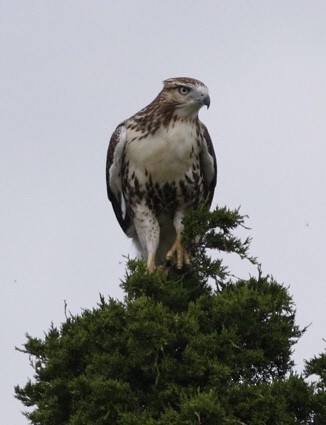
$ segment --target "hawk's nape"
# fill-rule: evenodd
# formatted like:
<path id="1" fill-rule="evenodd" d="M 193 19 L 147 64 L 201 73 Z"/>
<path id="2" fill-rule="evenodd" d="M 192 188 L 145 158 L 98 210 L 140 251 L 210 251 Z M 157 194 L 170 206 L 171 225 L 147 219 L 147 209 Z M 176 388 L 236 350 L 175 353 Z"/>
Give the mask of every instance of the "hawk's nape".
<path id="1" fill-rule="evenodd" d="M 210 100 L 207 87 L 201 82 L 195 79 L 182 77 L 165 80 L 163 89 L 149 105 L 120 124 L 112 135 L 108 149 L 106 173 L 108 195 L 119 223 L 125 233 L 134 240 L 147 264 L 148 271 L 152 271 L 159 265 L 167 260 L 179 269 L 190 263 L 190 258 L 181 241 L 184 214 L 202 204 L 210 206 L 213 198 L 216 182 L 217 170 L 216 159 L 212 142 L 207 129 L 198 118 L 198 112 L 203 105 L 209 106 Z"/>

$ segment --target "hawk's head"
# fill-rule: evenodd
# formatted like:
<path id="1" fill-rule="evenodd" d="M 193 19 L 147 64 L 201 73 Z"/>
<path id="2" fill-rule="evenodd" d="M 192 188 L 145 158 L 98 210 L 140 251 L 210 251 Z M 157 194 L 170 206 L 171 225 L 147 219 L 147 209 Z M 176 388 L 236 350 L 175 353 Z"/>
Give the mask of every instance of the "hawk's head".
<path id="1" fill-rule="evenodd" d="M 210 103 L 210 99 L 207 87 L 200 81 L 195 79 L 184 77 L 180 77 L 176 78 L 171 78 L 164 81 L 164 87 L 160 95 L 161 99 L 165 102 L 173 105 L 177 115 L 183 116 L 196 115 L 201 107 L 205 105 L 209 107 Z"/>

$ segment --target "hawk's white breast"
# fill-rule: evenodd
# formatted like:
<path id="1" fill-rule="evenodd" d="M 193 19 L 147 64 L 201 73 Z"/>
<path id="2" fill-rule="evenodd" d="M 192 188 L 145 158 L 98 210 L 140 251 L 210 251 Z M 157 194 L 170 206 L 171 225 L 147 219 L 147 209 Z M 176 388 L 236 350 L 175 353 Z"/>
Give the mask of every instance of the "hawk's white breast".
<path id="1" fill-rule="evenodd" d="M 194 155 L 198 154 L 199 149 L 199 145 L 196 133 L 196 123 L 180 122 L 176 121 L 175 124 L 158 131 L 153 135 L 149 135 L 141 139 L 137 139 L 138 134 L 129 130 L 131 134 L 127 134 L 127 138 L 132 141 L 127 142 L 125 153 L 126 158 L 129 162 L 129 166 L 135 170 L 138 178 L 145 174 L 145 169 L 150 174 L 153 180 L 159 183 L 174 181 L 184 177 L 187 171 L 191 168 L 194 161 Z"/>

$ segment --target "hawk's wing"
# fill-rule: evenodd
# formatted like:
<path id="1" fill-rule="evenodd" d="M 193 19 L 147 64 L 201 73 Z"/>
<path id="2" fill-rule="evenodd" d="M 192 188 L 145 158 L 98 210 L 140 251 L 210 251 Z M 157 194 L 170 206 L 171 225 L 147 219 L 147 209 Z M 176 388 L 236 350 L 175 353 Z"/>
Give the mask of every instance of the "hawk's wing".
<path id="1" fill-rule="evenodd" d="M 217 179 L 217 163 L 215 154 L 213 144 L 207 129 L 203 123 L 200 123 L 203 132 L 204 140 L 203 148 L 200 159 L 204 177 L 204 179 L 208 192 L 208 206 L 210 206 L 212 202 Z"/>
<path id="2" fill-rule="evenodd" d="M 128 234 L 128 230 L 131 224 L 131 220 L 129 210 L 129 205 L 123 195 L 122 186 L 122 169 L 124 150 L 127 139 L 125 126 L 121 123 L 115 130 L 111 137 L 108 149 L 106 167 L 106 173 L 107 191 L 108 197 L 111 202 L 117 219 L 121 227 L 126 234 Z"/>

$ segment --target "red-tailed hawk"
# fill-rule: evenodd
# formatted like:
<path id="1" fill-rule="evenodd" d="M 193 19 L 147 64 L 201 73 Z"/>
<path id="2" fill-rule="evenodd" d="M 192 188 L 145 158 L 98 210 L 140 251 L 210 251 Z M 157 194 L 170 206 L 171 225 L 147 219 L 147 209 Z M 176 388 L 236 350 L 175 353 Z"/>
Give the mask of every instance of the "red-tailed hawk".
<path id="1" fill-rule="evenodd" d="M 211 204 L 216 183 L 217 170 L 215 155 L 211 139 L 206 127 L 198 118 L 198 113 L 201 107 L 210 105 L 210 99 L 207 87 L 200 81 L 190 78 L 171 78 L 164 81 L 164 88 L 149 105 L 120 124 L 113 133 L 108 150 L 106 172 L 108 197 L 111 202 L 118 221 L 126 235 L 132 238 L 147 263 L 148 270 L 153 271 L 157 266 L 166 260 L 173 263 L 180 269 L 186 264 L 190 264 L 190 258 L 181 242 L 181 236 L 183 229 L 183 218 L 186 212 L 196 208 L 205 202 L 208 208 Z"/>

